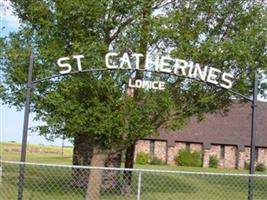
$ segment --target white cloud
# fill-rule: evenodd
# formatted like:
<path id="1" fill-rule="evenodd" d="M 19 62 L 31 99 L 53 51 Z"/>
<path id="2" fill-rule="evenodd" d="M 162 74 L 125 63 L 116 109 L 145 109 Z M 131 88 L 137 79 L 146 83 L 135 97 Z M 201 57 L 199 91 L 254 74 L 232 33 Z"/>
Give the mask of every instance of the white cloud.
<path id="1" fill-rule="evenodd" d="M 11 6 L 11 2 L 8 0 L 1 0 L 0 6 L 1 20 L 1 27 L 5 27 L 6 31 L 9 30 L 14 30 L 18 29 L 19 25 L 20 25 L 18 17 L 14 15 L 13 10 Z"/>

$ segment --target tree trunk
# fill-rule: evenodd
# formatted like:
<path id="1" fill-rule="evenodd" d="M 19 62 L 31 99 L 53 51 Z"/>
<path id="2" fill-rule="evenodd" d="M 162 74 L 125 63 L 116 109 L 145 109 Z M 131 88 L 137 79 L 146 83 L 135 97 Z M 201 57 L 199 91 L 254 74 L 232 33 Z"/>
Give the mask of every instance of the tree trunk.
<path id="1" fill-rule="evenodd" d="M 91 162 L 91 159 L 93 155 L 93 139 L 89 136 L 85 134 L 79 134 L 74 137 L 74 143 L 73 156 L 72 163 L 73 165 L 84 166 L 89 166 Z M 73 168 L 72 171 L 72 177 L 71 184 L 73 187 L 82 188 L 86 188 L 88 180 L 89 175 L 89 171 L 90 170 L 86 169 Z"/>
<path id="2" fill-rule="evenodd" d="M 120 188 L 120 171 L 116 170 L 107 170 L 103 176 L 102 184 L 102 188 L 105 190 L 109 190 L 110 191 L 115 189 L 113 188 Z M 105 167 L 121 168 L 122 155 L 120 151 L 119 153 L 114 154 L 110 154 L 107 159 L 105 163 Z M 114 191 L 115 193 L 119 191 Z"/>
<path id="3" fill-rule="evenodd" d="M 75 136 L 74 141 L 73 158 L 72 163 L 73 165 L 82 166 L 89 166 L 91 165 L 91 161 L 93 154 L 93 140 L 90 136 L 82 134 Z M 72 171 L 72 176 L 71 185 L 72 187 L 81 188 L 87 188 L 89 174 L 90 170 L 88 169 L 73 168 Z M 111 172 L 104 175 L 103 182 L 103 187 L 107 189 L 112 187 L 115 184 L 119 184 L 119 174 L 117 170 L 116 173 Z M 118 154 L 113 154 L 109 155 L 105 162 L 105 167 L 112 167 L 119 168 L 121 165 L 121 153 L 116 153 Z"/>
<path id="4" fill-rule="evenodd" d="M 140 45 L 138 51 L 139 52 L 144 54 L 147 52 L 147 48 L 149 43 L 150 35 L 149 36 L 150 28 L 150 19 L 152 12 L 152 6 L 153 2 L 151 1 L 143 1 L 141 7 L 142 5 L 142 25 L 141 23 L 142 28 L 141 35 L 139 43 Z M 124 184 L 121 188 L 121 193 L 125 195 L 129 195 L 131 191 L 132 172 L 130 171 L 126 171 L 124 172 L 123 181 Z M 134 164 L 135 143 L 134 141 L 132 145 L 127 148 L 125 158 L 125 168 L 133 168 Z M 131 96 L 137 101 L 138 101 L 138 97 L 139 95 L 138 90 L 130 90 L 126 92 L 128 93 L 127 94 Z M 143 73 L 137 71 L 135 79 L 142 79 L 143 77 Z M 144 61 L 140 63 L 143 65 Z"/>
<path id="5" fill-rule="evenodd" d="M 124 195 L 129 195 L 131 191 L 132 171 L 124 171 L 123 180 L 124 185 L 122 185 L 121 192 Z M 134 160 L 135 146 L 135 141 L 133 144 L 126 149 L 125 160 L 125 168 L 133 168 L 134 164 Z"/>
<path id="6" fill-rule="evenodd" d="M 102 179 L 104 174 L 104 170 L 96 169 L 91 169 L 88 181 L 86 196 L 85 200 L 99 200 L 100 198 L 100 194 L 102 182 Z M 105 165 L 105 163 L 108 157 L 108 154 L 104 151 L 97 149 L 98 150 L 94 150 L 94 154 L 91 160 L 91 166 L 104 167 Z"/>

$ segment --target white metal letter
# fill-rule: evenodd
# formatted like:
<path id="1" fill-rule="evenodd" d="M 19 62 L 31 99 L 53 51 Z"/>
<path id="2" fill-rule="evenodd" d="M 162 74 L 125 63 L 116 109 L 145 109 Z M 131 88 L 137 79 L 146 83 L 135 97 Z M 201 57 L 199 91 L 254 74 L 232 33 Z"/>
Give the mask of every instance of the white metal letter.
<path id="1" fill-rule="evenodd" d="M 168 73 L 171 73 L 172 71 L 172 69 L 170 67 L 170 63 L 165 61 L 173 61 L 173 59 L 167 56 L 163 56 L 161 57 L 160 66 L 160 71 Z M 168 68 L 165 68 L 166 67 Z"/>
<path id="2" fill-rule="evenodd" d="M 133 53 L 132 56 L 135 57 L 136 63 L 136 64 L 135 68 L 138 69 L 139 69 L 140 65 L 140 57 L 143 57 L 143 54 L 139 53 Z"/>
<path id="3" fill-rule="evenodd" d="M 229 80 L 234 78 L 235 77 L 231 74 L 227 73 L 223 73 L 222 77 L 222 81 L 225 83 L 221 83 L 220 86 L 226 88 L 226 89 L 230 89 L 232 86 L 232 80 Z M 228 84 L 223 84 L 226 83 Z"/>
<path id="4" fill-rule="evenodd" d="M 183 76 L 186 76 L 186 70 L 188 67 L 188 62 L 187 62 L 184 60 L 179 59 L 175 59 L 176 62 L 174 68 L 174 73 L 178 75 L 182 75 L 181 74 L 177 72 L 180 70 L 181 70 Z"/>
<path id="5" fill-rule="evenodd" d="M 123 69 L 125 67 L 122 67 L 126 64 L 129 66 L 127 68 L 131 69 L 132 68 L 131 65 L 130 60 L 128 54 L 129 53 L 124 53 L 121 59 L 120 60 L 120 64 L 119 68 Z"/>
<path id="6" fill-rule="evenodd" d="M 211 67 L 207 76 L 207 82 L 209 82 L 216 85 L 218 84 L 218 80 L 217 82 L 218 77 L 221 72 L 220 70 L 215 68 Z"/>
<path id="7" fill-rule="evenodd" d="M 199 64 L 197 63 L 196 62 L 194 69 L 193 78 L 197 79 L 199 76 L 201 80 L 204 81 L 205 81 L 207 74 L 207 70 L 208 66 L 204 66 L 203 72 Z"/>
<path id="8" fill-rule="evenodd" d="M 157 87 L 158 83 L 159 82 L 153 81 L 152 84 L 152 89 L 158 89 L 158 85 Z"/>
<path id="9" fill-rule="evenodd" d="M 153 60 L 149 60 L 149 54 L 146 55 L 145 65 L 145 69 L 149 69 L 151 64 L 152 66 L 153 64 L 155 71 L 159 71 L 159 65 L 158 67 L 159 59 L 157 55 L 154 61 Z"/>
<path id="10" fill-rule="evenodd" d="M 109 61 L 110 57 L 118 56 L 118 53 L 112 52 L 110 52 L 106 54 L 105 59 L 106 67 L 110 69 L 114 69 L 118 68 L 118 65 L 110 65 Z"/>
<path id="11" fill-rule="evenodd" d="M 159 82 L 159 90 L 164 90 L 165 88 L 165 82 Z"/>
<path id="12" fill-rule="evenodd" d="M 136 80 L 135 83 L 136 88 L 141 88 L 142 86 L 142 81 L 140 80 Z"/>
<path id="13" fill-rule="evenodd" d="M 81 61 L 82 60 L 80 59 L 85 57 L 82 55 L 77 55 L 73 56 L 73 58 L 77 59 L 77 63 L 78 71 L 82 71 Z"/>
<path id="14" fill-rule="evenodd" d="M 132 83 L 132 79 L 129 79 L 129 87 L 135 88 L 133 87 L 135 87 Z"/>
<path id="15" fill-rule="evenodd" d="M 60 70 L 60 74 L 66 74 L 71 72 L 72 68 L 70 64 L 66 63 L 62 63 L 63 61 L 67 61 L 71 59 L 68 57 L 61 57 L 63 58 L 59 58 L 57 61 L 57 65 L 62 68 L 64 69 L 61 71 Z"/>

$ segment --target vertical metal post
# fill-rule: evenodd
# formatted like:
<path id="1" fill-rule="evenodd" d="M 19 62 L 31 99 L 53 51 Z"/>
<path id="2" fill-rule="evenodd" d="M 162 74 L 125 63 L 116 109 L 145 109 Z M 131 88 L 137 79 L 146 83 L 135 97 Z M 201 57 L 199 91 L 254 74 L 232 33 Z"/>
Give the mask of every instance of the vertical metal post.
<path id="1" fill-rule="evenodd" d="M 138 173 L 138 179 L 137 194 L 137 200 L 141 200 L 141 185 L 142 173 L 140 170 Z"/>
<path id="2" fill-rule="evenodd" d="M 29 65 L 28 74 L 27 85 L 26 100 L 25 105 L 24 120 L 23 131 L 22 142 L 21 153 L 21 157 L 20 161 L 22 162 L 19 167 L 19 171 L 18 190 L 18 200 L 22 200 L 23 199 L 24 181 L 25 165 L 24 163 L 26 159 L 27 138 L 28 134 L 29 115 L 30 111 L 30 101 L 32 86 L 32 80 L 33 60 L 33 53 L 31 52 Z"/>
<path id="3" fill-rule="evenodd" d="M 62 139 L 62 145 L 61 154 L 63 158 L 64 155 L 64 142 L 65 138 L 63 134 Z"/>
<path id="4" fill-rule="evenodd" d="M 258 86 L 258 78 L 257 71 L 255 71 L 254 84 L 253 95 L 252 108 L 252 112 L 251 131 L 251 139 L 250 162 L 249 176 L 248 191 L 248 200 L 253 200 L 253 195 L 254 179 L 253 174 L 254 176 L 255 168 L 254 166 L 255 162 L 255 153 L 256 135 L 256 108 L 257 104 Z"/>

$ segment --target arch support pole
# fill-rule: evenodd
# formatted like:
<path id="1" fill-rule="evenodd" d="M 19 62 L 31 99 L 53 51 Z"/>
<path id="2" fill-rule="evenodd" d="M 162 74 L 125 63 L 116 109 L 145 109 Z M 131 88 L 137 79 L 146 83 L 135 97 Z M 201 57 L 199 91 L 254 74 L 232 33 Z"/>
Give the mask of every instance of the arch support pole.
<path id="1" fill-rule="evenodd" d="M 257 71 L 255 71 L 254 83 L 253 96 L 252 106 L 252 111 L 251 130 L 251 143 L 250 148 L 251 146 L 250 153 L 250 165 L 249 174 L 248 191 L 248 200 L 253 200 L 254 179 L 255 167 L 255 160 L 256 154 L 255 156 L 256 149 L 255 144 L 256 146 L 256 110 L 257 104 L 258 86 L 258 78 Z"/>
<path id="2" fill-rule="evenodd" d="M 24 182 L 25 168 L 26 154 L 27 144 L 28 130 L 29 122 L 30 106 L 30 102 L 32 86 L 32 81 L 33 61 L 33 54 L 31 51 L 29 66 L 28 72 L 27 89 L 26 96 L 25 109 L 24 116 L 23 133 L 22 140 L 21 155 L 19 169 L 18 191 L 18 200 L 22 200 L 23 198 Z"/>

